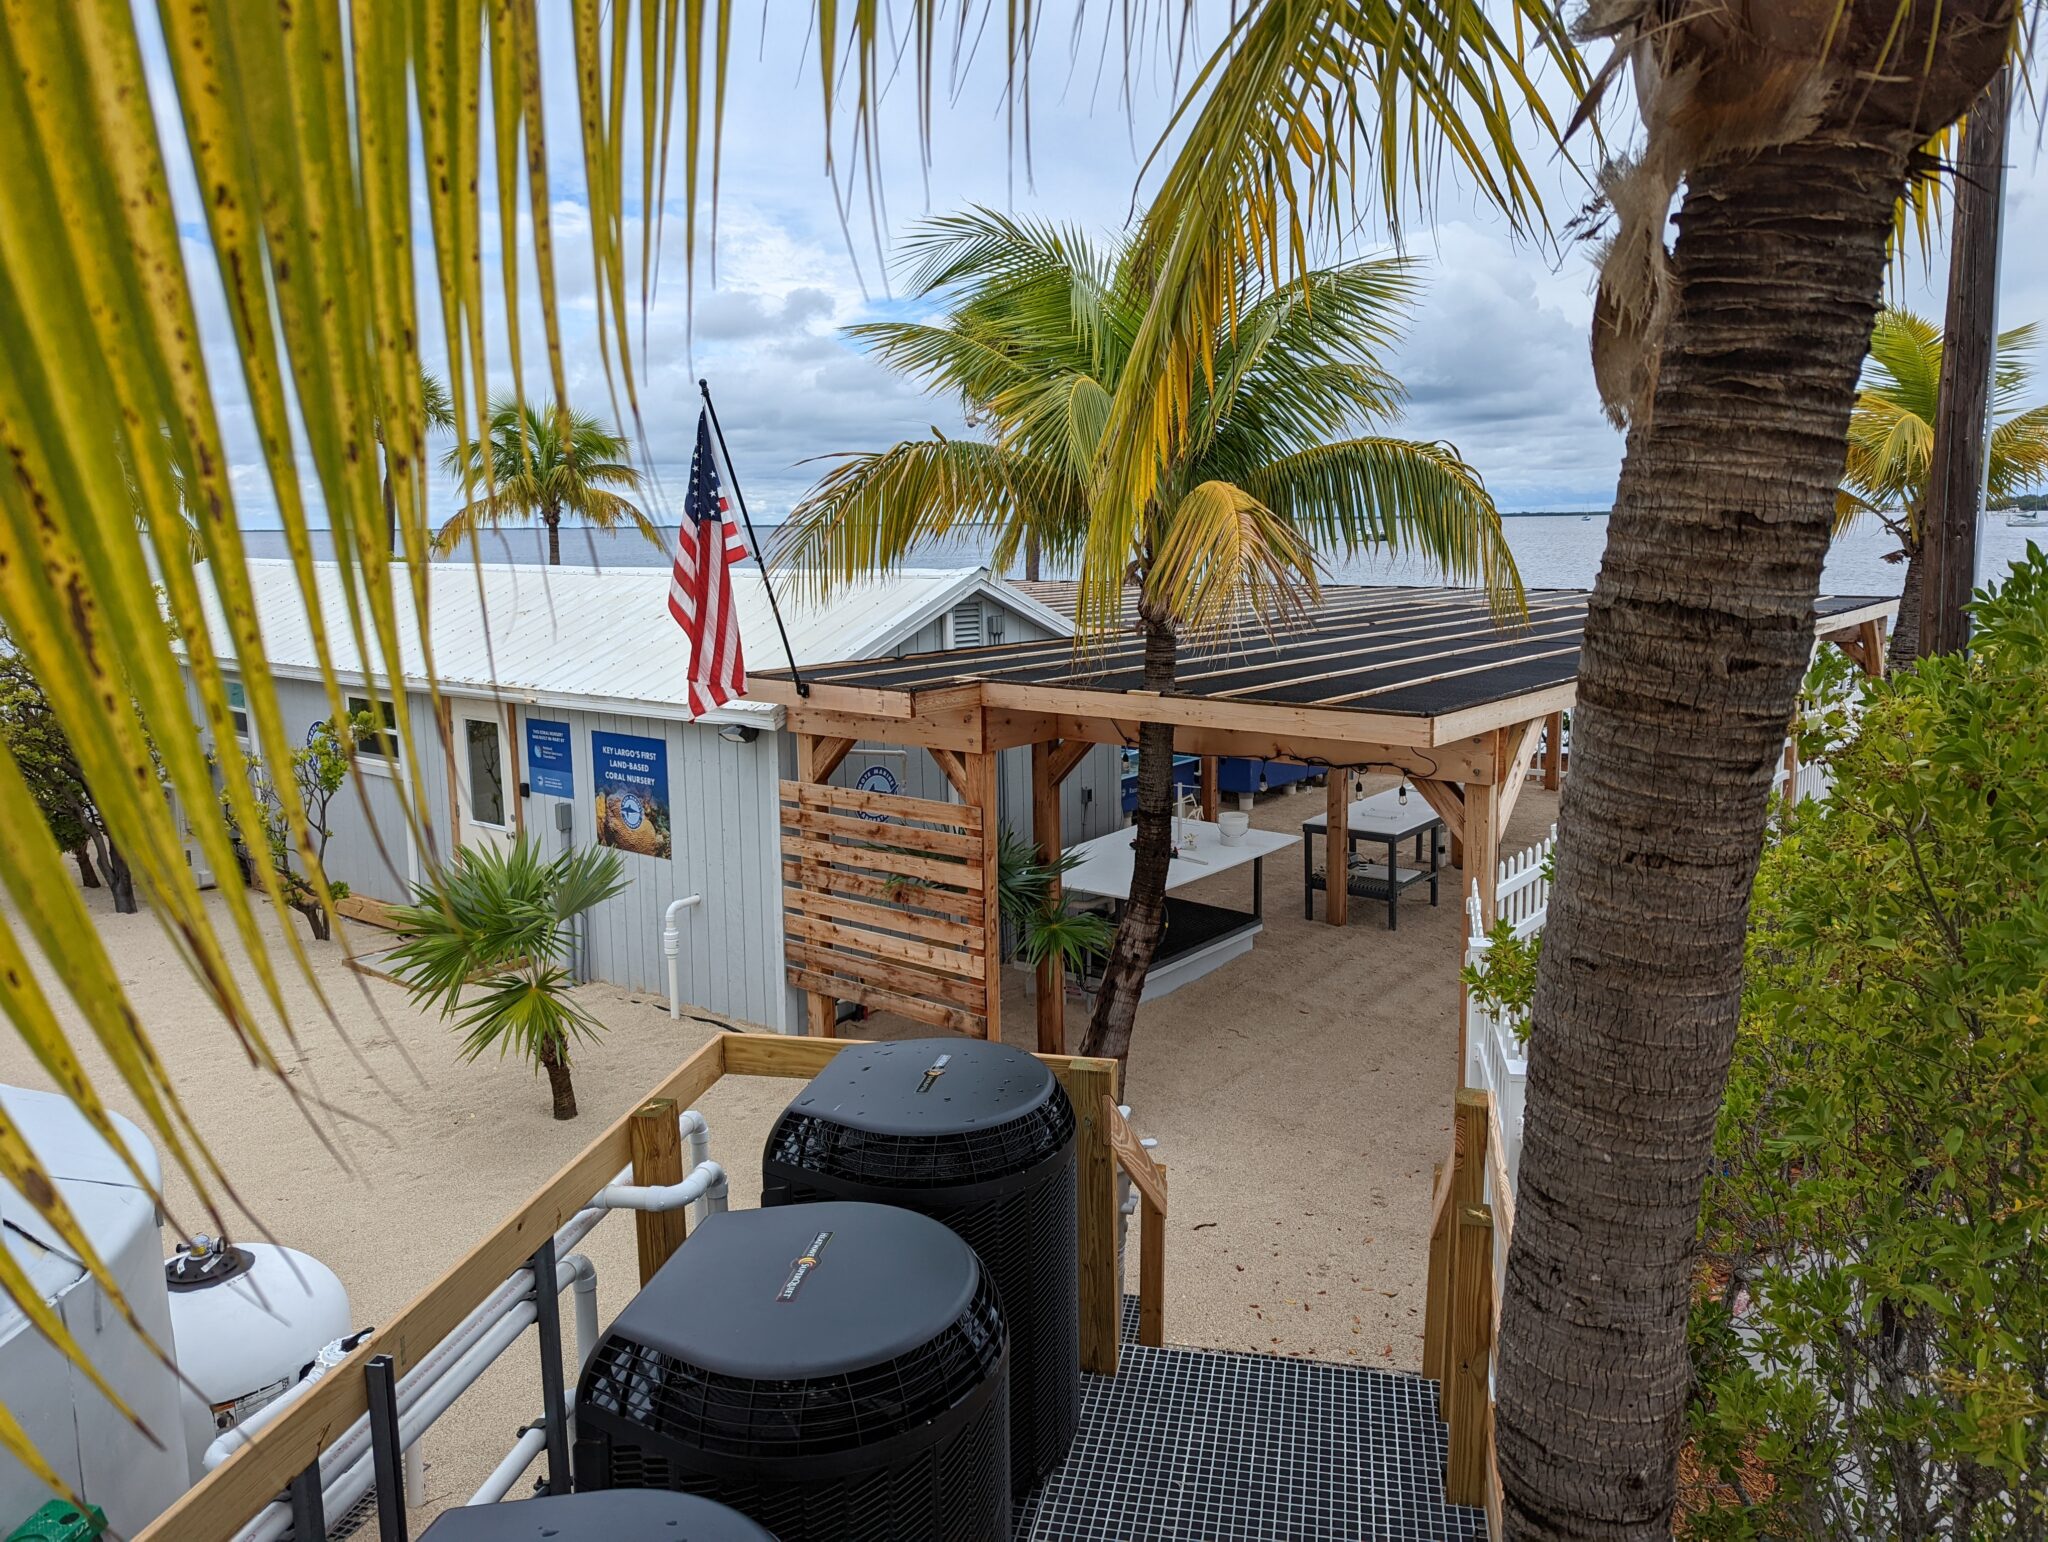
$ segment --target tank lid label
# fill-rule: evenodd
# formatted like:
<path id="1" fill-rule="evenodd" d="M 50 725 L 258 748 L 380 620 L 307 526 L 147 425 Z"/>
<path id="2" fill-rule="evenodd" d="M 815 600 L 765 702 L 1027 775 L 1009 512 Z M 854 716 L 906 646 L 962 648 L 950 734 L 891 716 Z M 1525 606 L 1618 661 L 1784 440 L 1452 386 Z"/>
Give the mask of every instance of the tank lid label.
<path id="1" fill-rule="evenodd" d="M 804 1254 L 795 1260 L 790 1273 L 776 1294 L 775 1301 L 786 1302 L 794 1299 L 810 1274 L 818 1265 L 822 1254 L 834 1234 L 830 1229 L 816 1235 Z"/>

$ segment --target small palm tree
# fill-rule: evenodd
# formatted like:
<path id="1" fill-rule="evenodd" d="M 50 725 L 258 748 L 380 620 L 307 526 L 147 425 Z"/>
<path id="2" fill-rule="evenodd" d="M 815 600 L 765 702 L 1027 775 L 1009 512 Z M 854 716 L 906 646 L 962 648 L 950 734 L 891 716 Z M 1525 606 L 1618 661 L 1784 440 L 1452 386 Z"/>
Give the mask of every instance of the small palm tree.
<path id="1" fill-rule="evenodd" d="M 1097 501 L 1104 434 L 1116 404 L 1166 389 L 1156 378 L 1125 369 L 1153 293 L 1140 235 L 1100 247 L 1080 232 L 976 209 L 928 222 L 909 246 L 913 291 L 950 298 L 953 309 L 933 322 L 876 322 L 849 329 L 890 364 L 959 399 L 987 439 L 932 436 L 845 458 L 794 508 L 779 560 L 814 590 L 825 591 L 899 564 L 920 544 L 970 520 L 994 525 L 998 567 L 1033 545 L 1082 573 L 1082 626 L 1099 634 L 1122 624 L 1115 607 L 1127 582 L 1136 589 L 1148 691 L 1172 689 L 1178 648 L 1248 620 L 1274 622 L 1317 594 L 1319 554 L 1392 547 L 1422 551 L 1455 575 L 1484 581 L 1504 610 L 1520 605 L 1520 584 L 1491 497 L 1453 447 L 1364 432 L 1396 415 L 1403 390 L 1379 363 L 1418 284 L 1404 260 L 1350 261 L 1269 289 L 1245 270 L 1232 315 L 1207 341 L 1213 368 L 1177 384 L 1190 409 L 1187 428 L 1138 519 L 1117 535 Z M 1140 731 L 1137 853 L 1131 894 L 1106 965 L 1084 1053 L 1123 1056 L 1160 931 L 1170 850 L 1172 726 L 1147 723 Z"/>
<path id="2" fill-rule="evenodd" d="M 574 919 L 626 887 L 617 852 L 589 846 L 546 861 L 524 836 L 504 849 L 462 848 L 454 862 L 414 888 L 414 904 L 394 911 L 394 922 L 405 939 L 392 955 L 392 971 L 418 1004 L 437 1006 L 444 1018 L 460 1014 L 464 1059 L 474 1060 L 489 1048 L 514 1054 L 548 1074 L 556 1120 L 577 1117 L 570 1065 L 572 1040 L 593 1038 L 602 1026 L 570 997 Z"/>
<path id="3" fill-rule="evenodd" d="M 1864 514 L 1876 516 L 1898 537 L 1906 571 L 1902 602 L 1891 646 L 1891 662 L 1898 666 L 1916 657 L 1925 508 L 1932 458 L 1944 339 L 1938 326 L 1908 310 L 1887 308 L 1879 316 L 1851 422 L 1848 455 L 1837 507 L 1837 531 Z M 2048 404 L 2020 406 L 2034 380 L 2029 355 L 2038 337 L 2035 323 L 2001 333 L 1997 341 L 1993 399 L 1994 426 L 1989 441 L 1988 492 L 1995 503 L 2048 478 Z"/>
<path id="4" fill-rule="evenodd" d="M 419 373 L 421 401 L 421 426 L 423 430 L 446 432 L 454 430 L 455 420 L 447 386 L 436 376 L 422 367 Z M 396 496 L 381 422 L 376 425 L 376 435 L 380 450 L 385 452 L 385 467 L 382 482 L 382 492 L 387 528 L 386 550 L 396 555 L 399 551 Z"/>
<path id="5" fill-rule="evenodd" d="M 665 545 L 663 534 L 625 494 L 639 492 L 641 476 L 624 458 L 627 443 L 590 415 L 571 412 L 560 405 L 545 410 L 519 399 L 501 398 L 492 404 L 488 439 L 459 446 L 445 458 L 445 469 L 462 477 L 475 496 L 436 533 L 434 549 L 444 554 L 475 535 L 481 525 L 497 529 L 505 521 L 539 520 L 548 532 L 548 563 L 560 564 L 560 523 L 568 513 L 603 531 L 631 523 L 654 545 Z"/>

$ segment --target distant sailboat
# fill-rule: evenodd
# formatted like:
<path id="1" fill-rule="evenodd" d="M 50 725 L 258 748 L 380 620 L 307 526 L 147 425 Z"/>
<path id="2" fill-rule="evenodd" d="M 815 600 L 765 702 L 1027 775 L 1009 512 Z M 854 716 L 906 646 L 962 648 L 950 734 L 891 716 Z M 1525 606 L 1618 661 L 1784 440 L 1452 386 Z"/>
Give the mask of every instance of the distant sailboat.
<path id="1" fill-rule="evenodd" d="M 2007 509 L 2005 522 L 2008 527 L 2036 527 L 2048 525 L 2048 514 L 2040 510 L 2018 509 Z"/>

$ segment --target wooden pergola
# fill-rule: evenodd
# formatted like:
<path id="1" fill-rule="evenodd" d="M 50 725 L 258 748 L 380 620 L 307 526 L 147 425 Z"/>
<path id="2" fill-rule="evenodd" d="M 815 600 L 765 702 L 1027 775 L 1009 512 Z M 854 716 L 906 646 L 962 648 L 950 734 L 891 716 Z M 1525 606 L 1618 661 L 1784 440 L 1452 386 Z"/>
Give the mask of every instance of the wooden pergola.
<path id="1" fill-rule="evenodd" d="M 1213 818 L 1217 760 L 1228 755 L 1326 766 L 1331 830 L 1344 828 L 1352 770 L 1400 772 L 1443 818 L 1453 838 L 1453 859 L 1469 874 L 1492 874 L 1502 833 L 1545 742 L 1544 785 L 1560 782 L 1561 715 L 1573 705 L 1588 595 L 1578 590 L 1531 590 L 1525 624 L 1497 628 L 1483 593 L 1447 588 L 1342 588 L 1288 631 L 1183 659 L 1171 695 L 1143 689 L 1141 638 L 1125 635 L 1085 654 L 1063 639 L 807 668 L 801 688 L 786 672 L 753 676 L 750 694 L 785 706 L 798 746 L 796 780 L 785 784 L 785 873 L 791 979 L 807 991 L 811 1032 L 830 1034 L 837 1000 L 853 1000 L 962 1032 L 1000 1036 L 997 754 L 1030 746 L 1036 842 L 1047 855 L 1061 849 L 1059 786 L 1094 744 L 1135 745 L 1141 723 L 1171 723 L 1177 752 L 1203 755 L 1205 811 Z M 958 805 L 830 788 L 835 769 L 862 742 L 927 750 L 960 797 Z M 1873 673 L 1882 668 L 1883 628 L 1897 601 L 1865 597 L 1820 600 L 1816 636 L 1840 644 Z M 1064 981 L 1056 961 L 1040 968 L 1036 998 L 1039 1051 L 1065 1052 Z M 1328 923 L 1346 924 L 1349 894 L 1341 881 L 1327 889 Z M 1479 884 L 1480 901 L 1491 921 L 1492 883 Z"/>

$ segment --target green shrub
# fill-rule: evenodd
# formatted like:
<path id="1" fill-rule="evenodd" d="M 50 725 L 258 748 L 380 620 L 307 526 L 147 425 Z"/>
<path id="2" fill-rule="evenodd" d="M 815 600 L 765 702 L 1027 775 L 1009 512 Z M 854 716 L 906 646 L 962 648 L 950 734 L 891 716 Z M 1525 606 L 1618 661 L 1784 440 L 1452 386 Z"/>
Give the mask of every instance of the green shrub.
<path id="1" fill-rule="evenodd" d="M 1832 797 L 1788 812 L 1763 861 L 1754 895 L 1743 1013 L 1702 1216 L 1703 1286 L 1692 1320 L 1696 1383 L 1691 1432 L 1712 1493 L 1697 1496 L 1686 1530 L 1697 1537 L 2008 1538 L 2048 1531 L 2048 1059 L 2048 560 L 2033 547 L 1999 593 L 1980 597 L 1972 656 L 1925 658 L 1914 672 L 1863 687 L 1860 718 L 1837 712 L 1807 736 L 1834 774 Z"/>

